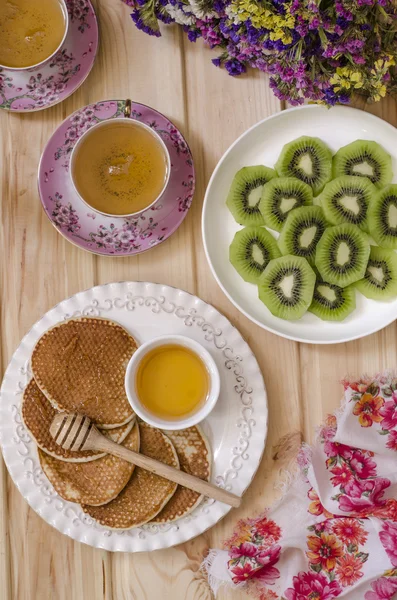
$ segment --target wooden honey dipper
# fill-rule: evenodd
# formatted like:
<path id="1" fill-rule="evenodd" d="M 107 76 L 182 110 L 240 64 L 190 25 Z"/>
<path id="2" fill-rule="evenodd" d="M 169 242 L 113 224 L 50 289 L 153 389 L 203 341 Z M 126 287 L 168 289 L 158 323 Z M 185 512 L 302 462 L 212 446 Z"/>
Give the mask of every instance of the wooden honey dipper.
<path id="1" fill-rule="evenodd" d="M 214 499 L 234 507 L 240 507 L 241 498 L 208 482 L 144 455 L 130 450 L 112 441 L 101 434 L 88 417 L 78 414 L 59 413 L 55 416 L 50 427 L 50 433 L 56 443 L 66 450 L 73 451 L 95 451 L 104 452 L 118 457 L 146 470 L 173 482 L 190 489 L 200 494 Z"/>

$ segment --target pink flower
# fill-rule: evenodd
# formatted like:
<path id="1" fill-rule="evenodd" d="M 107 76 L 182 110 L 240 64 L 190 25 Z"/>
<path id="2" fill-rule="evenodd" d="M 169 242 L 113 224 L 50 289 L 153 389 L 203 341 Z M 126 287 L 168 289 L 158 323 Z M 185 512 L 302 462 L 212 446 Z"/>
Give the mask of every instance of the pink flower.
<path id="1" fill-rule="evenodd" d="M 341 486 L 345 487 L 346 484 L 353 479 L 353 474 L 349 467 L 345 464 L 340 465 L 342 466 L 337 466 L 329 470 L 334 475 L 331 479 L 331 482 L 334 487 Z"/>
<path id="2" fill-rule="evenodd" d="M 329 582 L 327 578 L 320 573 L 310 573 L 300 572 L 298 575 L 293 577 L 293 588 L 288 588 L 285 593 L 286 600 L 309 600 L 313 599 L 318 600 L 331 600 L 340 595 L 342 589 L 340 585 L 336 580 Z"/>
<path id="3" fill-rule="evenodd" d="M 353 478 L 346 484 L 345 489 L 346 494 L 352 498 L 361 498 L 364 492 L 373 490 L 373 484 L 371 480 L 370 481 L 362 480 L 364 481 L 358 480 Z"/>
<path id="4" fill-rule="evenodd" d="M 372 460 L 364 455 L 361 451 L 354 451 L 352 457 L 350 461 L 350 466 L 361 479 L 367 479 L 370 477 L 375 477 L 377 473 L 376 472 L 376 463 Z"/>
<path id="5" fill-rule="evenodd" d="M 364 595 L 365 600 L 391 600 L 393 596 L 397 590 L 397 581 L 392 580 L 385 577 L 382 577 L 376 581 L 371 583 L 371 586 L 374 591 L 369 591 Z"/>
<path id="6" fill-rule="evenodd" d="M 238 565 L 230 568 L 232 575 L 233 582 L 237 583 L 251 579 L 259 579 L 264 584 L 269 585 L 273 585 L 280 576 L 280 571 L 273 566 L 278 562 L 281 551 L 281 546 L 273 546 L 273 547 L 259 553 L 255 557 L 256 563 L 261 566 L 256 568 L 247 561 L 242 567 Z M 251 546 L 254 544 L 241 544 L 247 546 Z M 247 549 L 245 549 L 251 553 L 251 548 Z"/>
<path id="7" fill-rule="evenodd" d="M 258 547 L 254 544 L 248 542 L 244 542 L 238 546 L 232 546 L 229 551 L 230 558 L 239 558 L 244 556 L 247 557 L 251 557 L 255 556 L 258 552 Z"/>
<path id="8" fill-rule="evenodd" d="M 397 523 L 385 522 L 383 525 L 382 531 L 379 534 L 380 539 L 393 566 L 397 568 Z"/>
<path id="9" fill-rule="evenodd" d="M 392 430 L 387 437 L 387 440 L 386 447 L 392 450 L 396 450 L 397 452 L 397 430 Z"/>
<path id="10" fill-rule="evenodd" d="M 252 575 L 255 571 L 251 564 L 247 562 L 242 566 L 236 566 L 231 569 L 232 577 L 234 583 L 237 584 L 248 580 Z"/>
<path id="11" fill-rule="evenodd" d="M 281 550 L 281 546 L 276 545 L 269 548 L 259 553 L 256 558 L 259 563 L 264 566 L 271 566 L 277 563 L 280 557 Z"/>
<path id="12" fill-rule="evenodd" d="M 324 443 L 324 452 L 330 457 L 334 457 L 339 456 L 347 460 L 349 460 L 352 455 L 352 449 L 348 446 L 329 440 Z"/>
<path id="13" fill-rule="evenodd" d="M 387 430 L 391 430 L 397 427 L 397 392 L 394 390 L 391 400 L 387 401 L 380 410 L 380 414 L 384 417 L 381 424 L 382 429 Z"/>
<path id="14" fill-rule="evenodd" d="M 343 512 L 360 513 L 365 512 L 372 513 L 372 509 L 376 507 L 382 506 L 386 503 L 383 497 L 384 492 L 391 484 L 390 480 L 380 477 L 374 480 L 363 482 L 356 482 L 361 486 L 363 491 L 369 491 L 368 496 L 356 497 L 350 497 L 347 495 L 342 495 L 339 499 L 339 507 Z"/>

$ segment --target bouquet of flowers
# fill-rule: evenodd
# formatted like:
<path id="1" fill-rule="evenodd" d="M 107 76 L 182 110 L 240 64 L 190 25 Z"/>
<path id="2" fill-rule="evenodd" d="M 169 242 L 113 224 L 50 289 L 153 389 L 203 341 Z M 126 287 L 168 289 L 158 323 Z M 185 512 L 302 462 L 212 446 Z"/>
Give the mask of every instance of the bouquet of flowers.
<path id="1" fill-rule="evenodd" d="M 190 41 L 194 42 L 201 37 L 212 48 L 219 48 L 221 52 L 212 62 L 217 66 L 224 66 L 231 75 L 240 75 L 249 67 L 257 68 L 269 74 L 271 87 L 278 98 L 296 106 L 308 100 L 332 106 L 337 103 L 348 104 L 355 93 L 365 94 L 370 101 L 378 101 L 387 94 L 397 91 L 397 0 L 123 0 L 133 8 L 132 18 L 138 28 L 151 35 L 160 36 L 159 21 L 166 23 L 174 22 L 182 25 Z"/>

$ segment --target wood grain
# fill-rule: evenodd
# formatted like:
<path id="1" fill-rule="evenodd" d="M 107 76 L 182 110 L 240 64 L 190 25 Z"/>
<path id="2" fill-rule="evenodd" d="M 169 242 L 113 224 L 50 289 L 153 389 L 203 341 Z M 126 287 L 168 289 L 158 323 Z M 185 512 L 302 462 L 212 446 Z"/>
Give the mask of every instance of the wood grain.
<path id="1" fill-rule="evenodd" d="M 275 486 L 295 455 L 301 440 L 309 441 L 324 415 L 339 406 L 342 390 L 337 381 L 347 374 L 355 375 L 395 366 L 397 346 L 396 324 L 363 340 L 335 346 L 308 346 L 282 339 L 256 327 L 237 311 L 219 289 L 207 266 L 201 239 L 200 224 L 203 195 L 213 168 L 228 146 L 249 126 L 283 108 L 271 93 L 265 75 L 252 72 L 236 80 L 211 65 L 214 54 L 200 43 L 189 44 L 177 27 L 166 27 L 162 39 L 156 40 L 137 31 L 130 22 L 129 9 L 118 0 L 96 0 L 101 28 L 101 46 L 97 62 L 87 81 L 75 94 L 60 105 L 39 113 L 12 116 L 0 110 L 0 191 L 1 367 L 3 371 L 21 338 L 42 314 L 65 297 L 96 284 L 122 280 L 149 280 L 176 286 L 196 294 L 213 304 L 237 326 L 256 354 L 264 375 L 269 397 L 270 424 L 266 450 L 261 466 L 239 509 L 233 511 L 215 527 L 197 538 L 174 549 L 132 555 L 107 553 L 75 542 L 55 531 L 30 510 L 9 478 L 1 461 L 0 472 L 0 600 L 200 600 L 211 600 L 210 590 L 199 568 L 203 557 L 210 547 L 219 546 L 231 532 L 238 518 L 258 513 L 278 496 Z M 164 113 L 180 127 L 192 148 L 197 174 L 197 189 L 192 209 L 181 227 L 166 243 L 138 257 L 123 259 L 92 256 L 67 243 L 49 223 L 41 208 L 36 187 L 37 165 L 46 140 L 64 118 L 78 108 L 93 101 L 128 97 L 150 105 Z M 369 107 L 361 102 L 359 106 L 397 125 L 397 105 L 392 99 Z M 221 600 L 247 598 L 243 591 L 232 592 L 224 590 L 218 595 Z"/>

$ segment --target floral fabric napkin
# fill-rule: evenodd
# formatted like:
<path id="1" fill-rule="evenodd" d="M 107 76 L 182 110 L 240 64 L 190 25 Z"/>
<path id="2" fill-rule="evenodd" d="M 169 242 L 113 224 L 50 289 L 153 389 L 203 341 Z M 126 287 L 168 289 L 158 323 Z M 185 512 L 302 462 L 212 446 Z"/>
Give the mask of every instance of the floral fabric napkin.
<path id="1" fill-rule="evenodd" d="M 303 447 L 297 459 L 300 473 L 294 480 L 280 502 L 261 516 L 239 522 L 233 535 L 225 544 L 225 550 L 212 550 L 204 563 L 212 590 L 216 593 L 220 585 L 242 586 L 258 600 L 330 600 L 334 598 L 348 598 L 352 600 L 389 600 L 397 597 L 397 378 L 388 373 L 371 379 L 365 379 L 355 382 L 344 382 L 345 401 L 337 416 L 329 416 L 319 432 L 313 448 Z"/>

